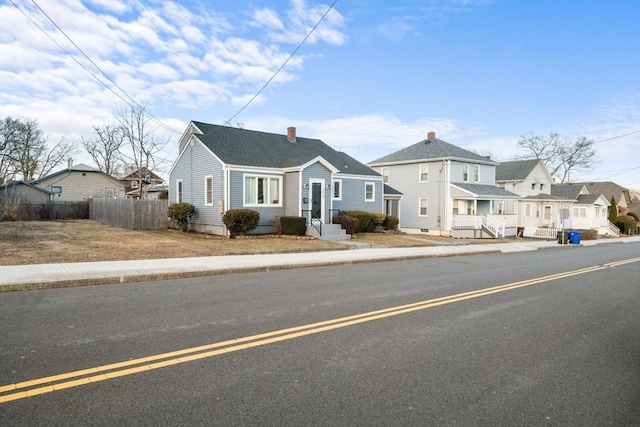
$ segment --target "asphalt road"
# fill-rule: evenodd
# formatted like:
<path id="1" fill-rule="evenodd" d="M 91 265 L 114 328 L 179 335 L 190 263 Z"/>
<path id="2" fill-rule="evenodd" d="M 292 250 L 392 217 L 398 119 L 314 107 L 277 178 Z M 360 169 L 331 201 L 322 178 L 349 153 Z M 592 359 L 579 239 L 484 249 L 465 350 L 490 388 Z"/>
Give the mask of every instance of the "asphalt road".
<path id="1" fill-rule="evenodd" d="M 333 426 L 382 425 L 530 425 L 621 426 L 640 425 L 640 258 L 640 244 L 614 244 L 578 248 L 339 266 L 119 285 L 0 293 L 0 426 L 173 425 L 329 425 Z"/>

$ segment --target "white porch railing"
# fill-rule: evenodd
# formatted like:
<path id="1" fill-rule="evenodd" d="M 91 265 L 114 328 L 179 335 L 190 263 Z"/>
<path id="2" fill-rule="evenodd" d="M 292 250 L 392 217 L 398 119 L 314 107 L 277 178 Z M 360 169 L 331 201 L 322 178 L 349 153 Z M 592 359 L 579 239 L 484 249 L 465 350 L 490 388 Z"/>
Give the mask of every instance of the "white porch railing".
<path id="1" fill-rule="evenodd" d="M 491 218 L 479 215 L 454 215 L 452 227 L 453 230 L 478 230 L 483 228 L 483 227 L 490 231 L 495 237 L 505 237 L 505 223 L 499 221 L 494 218 Z"/>
<path id="2" fill-rule="evenodd" d="M 607 225 L 603 227 L 605 234 L 610 234 L 619 237 L 619 230 L 616 225 L 609 221 L 607 221 Z"/>
<path id="3" fill-rule="evenodd" d="M 563 231 L 559 228 L 555 227 L 546 228 L 534 227 L 524 227 L 523 237 L 537 238 L 550 239 L 555 239 L 558 237 L 557 234 L 558 232 Z"/>

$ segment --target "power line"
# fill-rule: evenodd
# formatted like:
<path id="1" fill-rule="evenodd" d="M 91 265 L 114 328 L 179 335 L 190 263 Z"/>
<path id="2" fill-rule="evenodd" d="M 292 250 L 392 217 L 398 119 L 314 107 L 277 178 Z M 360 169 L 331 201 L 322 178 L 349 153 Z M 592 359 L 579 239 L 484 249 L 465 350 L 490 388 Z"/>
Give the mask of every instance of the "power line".
<path id="1" fill-rule="evenodd" d="M 57 24 L 35 1 L 31 0 L 38 9 L 73 45 L 93 66 L 129 99 L 129 101 L 122 96 L 105 83 L 97 76 L 63 47 L 54 39 L 49 34 L 12 0 L 9 0 L 20 12 L 53 42 L 67 55 L 79 65 L 99 83 L 127 104 L 131 105 L 131 102 L 140 108 L 154 121 L 166 129 L 174 133 L 179 133 L 166 125 L 160 120 L 150 113 L 134 99 L 114 81 L 92 60 L 88 56 Z"/>
<path id="2" fill-rule="evenodd" d="M 613 137 L 593 142 L 594 144 L 597 143 L 608 141 L 615 139 L 616 139 L 631 135 L 638 133 L 640 133 L 640 130 L 638 130 L 629 133 Z"/>
<path id="3" fill-rule="evenodd" d="M 259 90 L 242 108 L 231 117 L 222 124 L 227 125 L 256 99 L 262 92 L 274 79 L 293 57 L 297 52 L 303 45 L 328 14 L 331 11 L 338 0 L 334 0 L 333 2 L 322 16 L 301 42 L 280 67 L 273 75 Z"/>

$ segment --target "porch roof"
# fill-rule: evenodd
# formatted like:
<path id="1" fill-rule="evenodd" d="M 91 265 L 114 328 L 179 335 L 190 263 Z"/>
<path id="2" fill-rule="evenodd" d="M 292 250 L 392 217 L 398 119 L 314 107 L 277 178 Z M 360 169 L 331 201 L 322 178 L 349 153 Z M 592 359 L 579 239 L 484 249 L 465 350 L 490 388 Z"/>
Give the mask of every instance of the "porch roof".
<path id="1" fill-rule="evenodd" d="M 493 185 L 463 183 L 452 183 L 451 186 L 455 190 L 456 187 L 461 190 L 462 190 L 475 198 L 498 199 L 518 199 L 520 196 L 504 189 Z"/>
<path id="2" fill-rule="evenodd" d="M 523 201 L 544 201 L 572 203 L 575 202 L 575 199 L 567 198 L 562 196 L 547 194 L 538 194 L 536 195 L 532 195 L 522 198 Z"/>

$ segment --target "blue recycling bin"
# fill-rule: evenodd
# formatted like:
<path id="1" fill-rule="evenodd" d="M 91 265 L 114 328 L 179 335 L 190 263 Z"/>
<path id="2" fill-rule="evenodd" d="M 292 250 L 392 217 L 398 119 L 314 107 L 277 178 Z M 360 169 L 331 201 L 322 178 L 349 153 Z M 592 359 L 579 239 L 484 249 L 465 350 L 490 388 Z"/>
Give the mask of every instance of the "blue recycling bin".
<path id="1" fill-rule="evenodd" d="M 568 232 L 569 236 L 569 242 L 572 244 L 580 244 L 581 238 L 582 233 L 578 231 L 570 231 Z"/>

